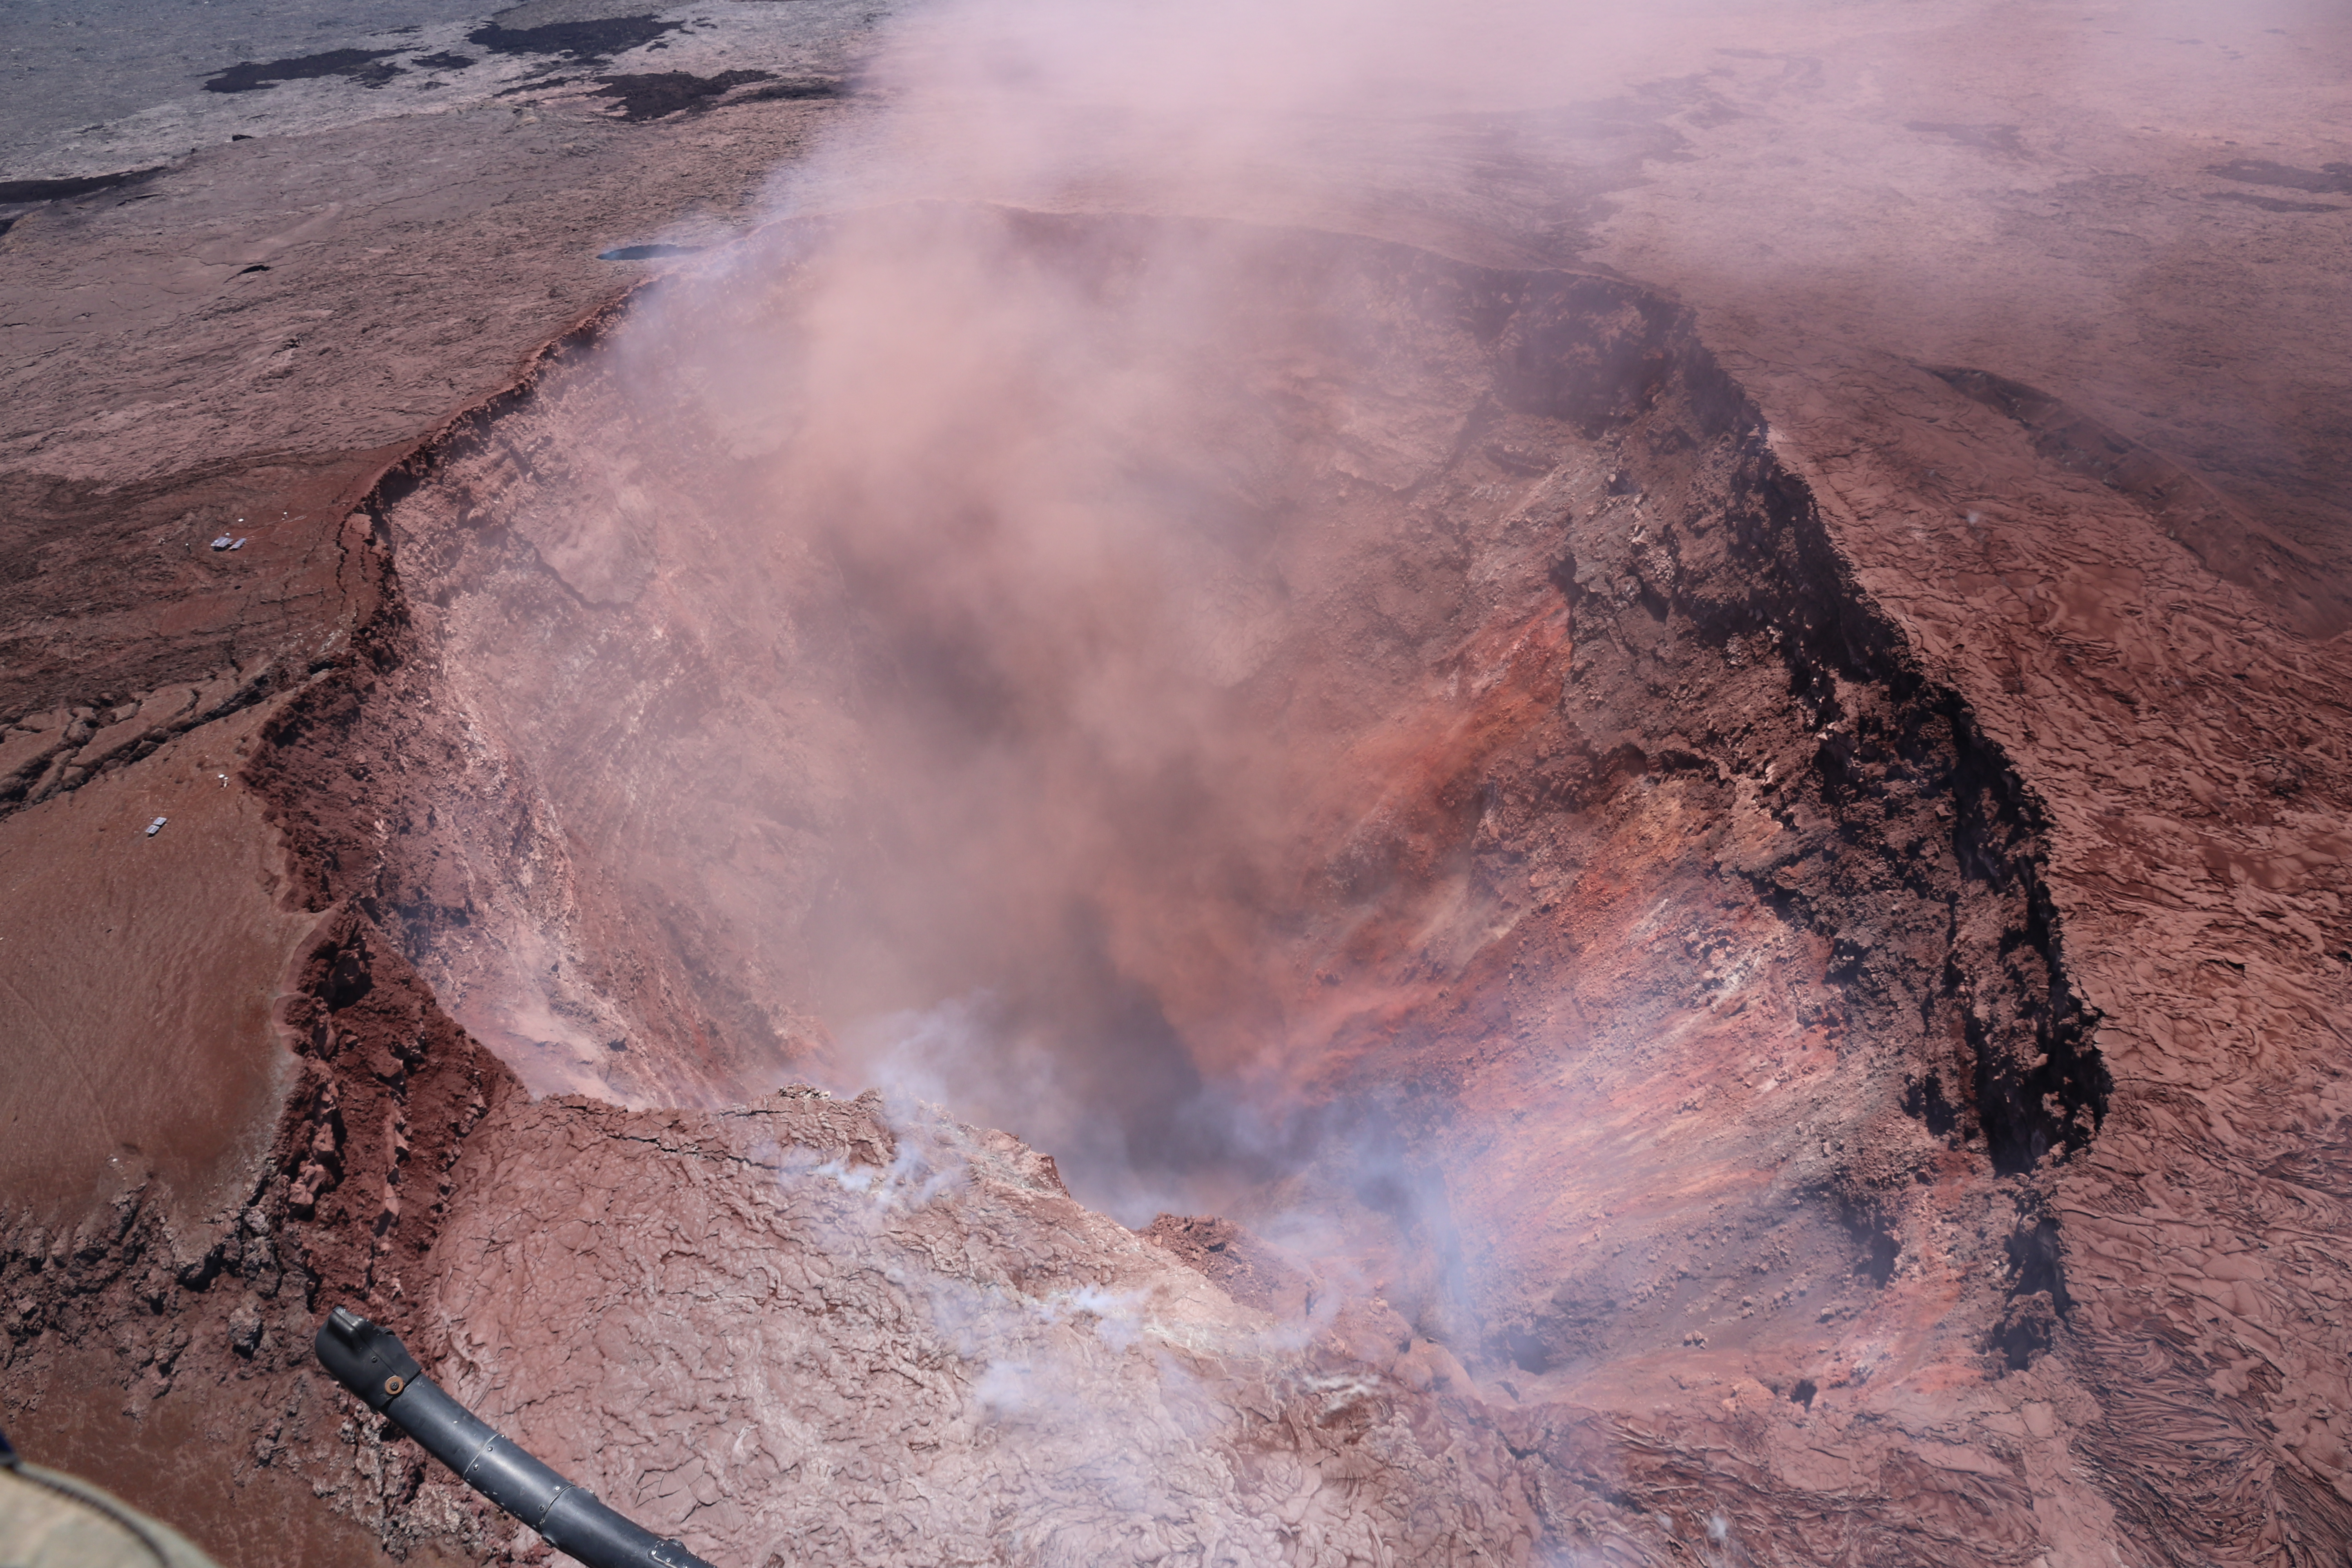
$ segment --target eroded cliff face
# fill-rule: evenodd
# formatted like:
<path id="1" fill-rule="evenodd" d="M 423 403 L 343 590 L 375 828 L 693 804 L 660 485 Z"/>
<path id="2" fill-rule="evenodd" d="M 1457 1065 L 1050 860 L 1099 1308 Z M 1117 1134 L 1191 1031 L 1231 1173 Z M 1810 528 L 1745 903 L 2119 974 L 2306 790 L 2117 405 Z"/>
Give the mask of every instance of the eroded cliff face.
<path id="1" fill-rule="evenodd" d="M 552 1461 L 715 1561 L 1748 1562 L 2327 1561 L 2347 1538 L 2324 1356 L 2346 1281 L 2310 1247 L 2287 1264 L 2168 1206 L 2195 1253 L 2135 1250 L 2131 1227 L 2184 1160 L 2240 1171 L 2280 1226 L 2332 1205 L 2332 1111 L 2208 1146 L 2175 1086 L 2117 1064 L 2163 1006 L 2127 994 L 2129 898 L 2100 896 L 2046 679 L 2078 679 L 2114 626 L 2072 598 L 1944 633 L 1948 536 L 1991 556 L 2045 548 L 1981 500 L 2073 481 L 1952 381 L 1914 372 L 1880 451 L 1824 460 L 1818 429 L 1774 432 L 1675 308 L 1620 279 L 1485 268 L 1370 240 L 1237 226 L 932 206 L 779 231 L 736 274 L 682 280 L 573 336 L 377 489 L 341 556 L 365 593 L 347 652 L 257 702 L 240 772 L 289 847 L 286 898 L 322 918 L 280 1021 L 302 1064 L 249 1202 L 188 1243 L 132 1199 L 110 1235 L 12 1234 L 12 1367 L 47 1380 L 105 1322 L 142 1421 L 192 1408 L 253 1442 L 241 1485 L 309 1484 L 359 1545 L 527 1557 L 534 1549 L 304 1371 L 304 1325 L 346 1295 L 409 1335 L 446 1383 Z M 2265 742 L 2278 832 L 2342 821 L 2336 753 L 2267 673 L 2232 722 Z M 2324 854 L 2239 863 L 2210 839 L 2251 913 L 2314 935 L 2309 997 L 2333 984 Z M 2051 501 L 2124 554 L 2163 550 L 2166 516 L 2123 494 Z M 2235 607 L 2244 672 L 2342 663 Z M 2326 1074 L 2325 1041 L 2284 1013 L 2261 1026 L 2281 1085 Z M 2102 776 L 2106 822 L 2158 843 L 2158 781 Z M 2152 1503 L 2188 1473 L 2228 1508 Z"/>

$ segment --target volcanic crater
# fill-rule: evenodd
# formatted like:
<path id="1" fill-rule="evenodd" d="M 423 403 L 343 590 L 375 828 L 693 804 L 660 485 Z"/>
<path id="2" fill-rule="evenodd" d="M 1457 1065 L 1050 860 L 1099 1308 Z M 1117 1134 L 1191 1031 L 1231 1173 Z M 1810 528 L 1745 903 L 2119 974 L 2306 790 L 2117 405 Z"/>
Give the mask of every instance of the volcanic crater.
<path id="1" fill-rule="evenodd" d="M 341 11 L 259 42 L 207 37 L 209 11 L 28 42 L 0 212 L 11 392 L 0 505 L 0 1423 L 27 1457 L 98 1479 L 238 1567 L 541 1562 L 548 1552 L 320 1375 L 310 1335 L 338 1303 L 394 1326 L 450 1390 L 572 1478 L 715 1563 L 2337 1564 L 2352 1548 L 2352 650 L 2334 204 L 2343 194 L 2341 26 L 2300 8 L 1879 5 L 1601 14 L 1154 7 L 888 7 L 548 0 L 435 20 Z"/>
<path id="2" fill-rule="evenodd" d="M 317 921 L 278 1015 L 301 1059 L 261 1176 L 210 1245 L 134 1204 L 110 1238 L 16 1237 L 16 1341 L 40 1359 L 104 1319 L 147 1341 L 136 1405 L 216 1362 L 275 1415 L 248 1467 L 289 1475 L 397 1550 L 522 1551 L 468 1496 L 333 1406 L 302 1368 L 310 1315 L 348 1295 L 402 1329 L 490 1419 L 713 1561 L 1511 1561 L 1569 1549 L 1649 1562 L 1737 1542 L 1748 1561 L 2009 1563 L 2105 1510 L 2048 1459 L 2046 1362 L 2072 1309 L 2051 1181 L 2098 1136 L 2112 1090 L 2049 889 L 2046 808 L 1846 560 L 1755 408 L 1672 304 L 1614 277 L 1476 266 L 1393 243 L 1243 224 L 926 205 L 782 226 L 587 322 L 383 479 L 343 535 L 351 651 L 277 676 L 240 766 L 287 846 L 289 896 Z M 1957 1419 L 2015 1451 L 2004 1466 L 1950 1463 Z"/>

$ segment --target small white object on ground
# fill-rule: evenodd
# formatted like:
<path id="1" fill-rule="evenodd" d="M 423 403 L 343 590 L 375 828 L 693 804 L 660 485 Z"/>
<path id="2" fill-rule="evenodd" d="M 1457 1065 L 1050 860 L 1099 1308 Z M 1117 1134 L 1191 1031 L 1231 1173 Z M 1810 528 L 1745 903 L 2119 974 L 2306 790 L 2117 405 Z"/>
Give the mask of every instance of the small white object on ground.
<path id="1" fill-rule="evenodd" d="M 146 837 L 154 837 L 167 822 L 169 817 L 159 816 L 152 821 L 145 830 Z"/>
<path id="2" fill-rule="evenodd" d="M 232 542 L 230 536 L 223 535 L 212 542 L 211 548 L 215 551 L 223 551 L 231 547 Z"/>

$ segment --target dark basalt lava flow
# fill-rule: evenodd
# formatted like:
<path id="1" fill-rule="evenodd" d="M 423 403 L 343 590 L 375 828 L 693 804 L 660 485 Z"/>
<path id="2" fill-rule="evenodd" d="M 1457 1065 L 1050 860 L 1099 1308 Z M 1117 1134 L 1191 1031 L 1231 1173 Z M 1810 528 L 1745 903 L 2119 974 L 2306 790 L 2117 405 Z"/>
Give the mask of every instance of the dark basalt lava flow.
<path id="1" fill-rule="evenodd" d="M 350 553 L 372 596 L 345 657 L 264 704 L 242 769 L 288 844 L 290 897 L 320 921 L 279 1022 L 301 1058 L 263 1173 L 216 1238 L 193 1240 L 132 1204 L 109 1235 L 10 1234 L 11 1378 L 63 1377 L 67 1346 L 110 1325 L 136 1404 L 199 1400 L 249 1476 L 288 1477 L 388 1546 L 514 1555 L 528 1544 L 318 1389 L 302 1363 L 310 1314 L 349 1296 L 408 1336 L 452 1386 L 604 1497 L 716 1562 L 1692 1562 L 2024 1564 L 2191 1539 L 2134 1502 L 2180 1463 L 2180 1432 L 2118 1433 L 2096 1403 L 2126 1360 L 2088 1329 L 2057 1205 L 2118 1110 L 2052 888 L 2050 807 L 1855 574 L 1811 492 L 1678 310 L 1619 279 L 1486 268 L 1363 238 L 1201 222 L 920 205 L 777 228 L 553 345 L 521 385 L 460 420 L 377 486 Z M 2263 1518 L 2305 1559 L 2348 1538 L 2333 1491 L 2278 1482 Z"/>

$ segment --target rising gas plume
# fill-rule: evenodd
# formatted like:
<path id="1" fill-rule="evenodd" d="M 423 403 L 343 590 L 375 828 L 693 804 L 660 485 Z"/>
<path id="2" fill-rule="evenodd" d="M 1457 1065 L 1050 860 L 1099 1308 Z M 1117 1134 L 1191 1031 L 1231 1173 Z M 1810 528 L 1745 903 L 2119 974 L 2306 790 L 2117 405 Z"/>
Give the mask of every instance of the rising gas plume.
<path id="1" fill-rule="evenodd" d="M 1139 1218 L 1196 1181 L 1258 1180 L 1297 1154 L 1298 1096 L 1339 1021 L 1414 994 L 1382 967 L 1436 943 L 1441 969 L 1473 948 L 1462 795 L 1485 758 L 1556 691 L 1557 594 L 1539 581 L 1497 608 L 1444 558 L 1399 557 L 1391 535 L 1462 435 L 1479 395 L 1455 343 L 1293 237 L 1215 224 L 1061 227 L 962 203 L 1320 222 L 1402 196 L 1458 159 L 1461 113 L 1553 102 L 1655 41 L 1655 33 L 1536 5 L 1495 5 L 1472 20 L 1416 6 L 944 5 L 907 18 L 869 71 L 881 116 L 782 180 L 779 210 L 801 222 L 730 262 L 723 286 L 762 305 L 656 307 L 631 331 L 646 397 L 688 396 L 762 472 L 745 521 L 840 595 L 824 638 L 866 754 L 859 784 L 826 852 L 841 868 L 810 937 L 800 1003 L 832 1022 L 849 1052 L 842 1080 L 897 1075 L 1060 1152 L 1082 1192 Z M 1506 689 L 1475 717 L 1455 710 L 1465 679 Z"/>
<path id="2" fill-rule="evenodd" d="M 1066 1158 L 1081 1190 L 1130 1210 L 1150 1199 L 1137 1183 L 1270 1158 L 1335 1017 L 1363 1009 L 1383 964 L 1407 952 L 1463 943 L 1462 801 L 1436 802 L 1558 689 L 1559 594 L 1538 571 L 1502 598 L 1463 579 L 1434 534 L 1399 555 L 1412 494 L 1448 459 L 1479 396 L 1458 327 L 1342 249 L 1247 226 L 1041 219 L 996 207 L 895 205 L 814 226 L 756 309 L 681 319 L 652 341 L 692 371 L 644 366 L 643 396 L 691 398 L 698 416 L 731 427 L 757 548 L 803 595 L 793 629 L 832 672 L 831 700 L 860 736 L 860 778 L 828 848 L 838 880 L 807 929 L 809 999 L 855 1052 L 845 1077 L 904 1068 L 975 1117 L 1008 1122 Z"/>
<path id="3" fill-rule="evenodd" d="M 1612 279 L 1527 265 L 1573 258 L 1571 135 L 1714 101 L 1690 83 L 1576 109 L 1576 99 L 1729 26 L 1771 30 L 1750 8 L 1675 8 L 1633 23 L 1504 5 L 1462 16 L 1297 6 L 941 6 L 907 18 L 870 67 L 871 112 L 779 183 L 770 226 L 638 301 L 605 344 L 550 367 L 530 407 L 395 519 L 457 686 L 537 805 L 504 839 L 538 845 L 527 868 L 477 879 L 509 912 L 434 938 L 463 1017 L 549 1089 L 722 1101 L 792 1079 L 892 1086 L 1054 1152 L 1079 1195 L 1139 1224 L 1161 1208 L 1236 1214 L 1265 1226 L 1400 1238 L 1412 1267 L 1361 1266 L 1443 1320 L 1475 1296 L 1479 1320 L 1539 1365 L 1591 1356 L 1690 1291 L 1581 1252 L 1633 1205 L 1645 1237 L 1739 1188 L 1744 1213 L 1810 1215 L 1785 1299 L 1816 1289 L 1799 1257 L 1854 1247 L 1865 1281 L 1887 1278 L 1906 1222 L 1838 1152 L 1886 1138 L 1972 1137 L 2005 1169 L 2080 1142 L 2100 1091 L 2043 928 L 2009 869 L 2026 840 L 2004 799 L 1933 808 L 1915 794 L 1979 788 L 1964 727 L 1913 712 L 1865 638 L 1814 644 L 1837 595 L 1744 410 L 1673 305 Z M 1945 764 L 1867 786 L 1809 750 L 1878 701 Z M 1701 1158 L 1706 1121 L 1681 1122 L 1726 1074 L 1775 1107 L 1752 1149 Z M 1848 816 L 1838 842 L 1942 868 L 1884 880 L 1804 847 Z M 1947 950 L 1984 969 L 1971 1013 L 1948 983 Z M 1862 1133 L 1896 1102 L 1964 1107 Z M 1891 1055 L 1856 1079 L 1840 1053 L 1858 1039 Z M 1975 897 L 1989 912 L 1956 939 L 1948 909 Z M 1779 1194 L 1785 1183 L 1839 1195 L 1819 1213 Z"/>
<path id="4" fill-rule="evenodd" d="M 1563 981 L 1564 952 L 1521 950 L 1576 909 L 1529 890 L 1573 876 L 1554 829 L 1645 766 L 1633 732 L 1674 731 L 1673 698 L 1641 677 L 1590 733 L 1571 717 L 1570 600 L 1586 592 L 1566 525 L 1643 503 L 1632 469 L 1730 436 L 1717 392 L 1675 395 L 1672 310 L 1612 284 L 1473 267 L 1383 243 L 1438 236 L 1479 258 L 1523 258 L 1546 244 L 1543 155 L 1497 146 L 1493 115 L 1559 104 L 1739 7 L 1611 22 L 1531 5 L 1458 14 L 1271 6 L 946 5 L 907 19 L 870 68 L 878 110 L 781 183 L 772 227 L 637 305 L 595 370 L 554 373 L 536 447 L 479 481 L 533 548 L 527 562 L 477 543 L 457 572 L 488 588 L 448 609 L 455 679 L 544 791 L 576 879 L 619 894 L 530 893 L 567 951 L 485 967 L 470 1023 L 521 1040 L 548 1079 L 648 1099 L 740 1096 L 787 1077 L 888 1082 L 1055 1151 L 1080 1194 L 1139 1223 L 1161 1207 L 1228 1209 L 1274 1224 L 1312 1169 L 1320 1204 L 1385 1211 L 1452 1259 L 1434 1158 L 1401 1152 L 1447 1124 L 1471 1064 L 1643 1028 L 1536 998 L 1483 1015 L 1461 995 Z M 1803 959 L 1804 942 L 1707 934 L 1662 886 L 1630 940 L 1717 953 L 1742 977 Z M 1655 414 L 1649 448 L 1627 455 L 1612 433 Z"/>

